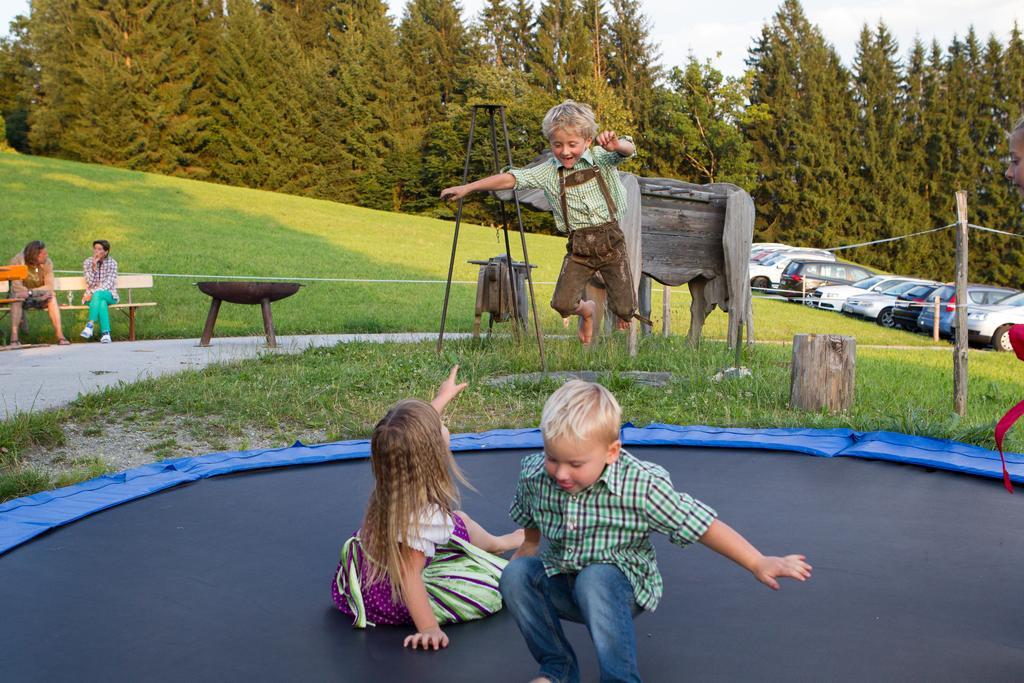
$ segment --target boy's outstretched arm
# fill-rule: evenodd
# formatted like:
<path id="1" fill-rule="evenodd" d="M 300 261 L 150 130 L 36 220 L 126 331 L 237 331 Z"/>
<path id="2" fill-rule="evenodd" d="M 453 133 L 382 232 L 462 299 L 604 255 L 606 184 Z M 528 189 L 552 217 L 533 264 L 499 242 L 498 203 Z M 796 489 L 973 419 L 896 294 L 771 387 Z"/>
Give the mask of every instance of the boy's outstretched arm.
<path id="1" fill-rule="evenodd" d="M 445 201 L 461 199 L 471 192 L 486 191 L 492 191 L 512 189 L 516 188 L 516 177 L 509 173 L 501 173 L 483 178 L 464 185 L 449 187 L 442 190 L 440 198 Z"/>
<path id="2" fill-rule="evenodd" d="M 535 528 L 525 528 L 524 533 L 525 539 L 510 559 L 510 561 L 522 557 L 529 557 L 538 555 L 541 538 L 541 533 L 539 529 Z"/>
<path id="3" fill-rule="evenodd" d="M 810 577 L 812 569 L 803 555 L 789 555 L 784 557 L 764 556 L 739 533 L 723 522 L 716 519 L 700 539 L 701 543 L 750 571 L 760 582 L 775 590 L 779 589 L 777 578 L 786 577 L 805 582 Z"/>

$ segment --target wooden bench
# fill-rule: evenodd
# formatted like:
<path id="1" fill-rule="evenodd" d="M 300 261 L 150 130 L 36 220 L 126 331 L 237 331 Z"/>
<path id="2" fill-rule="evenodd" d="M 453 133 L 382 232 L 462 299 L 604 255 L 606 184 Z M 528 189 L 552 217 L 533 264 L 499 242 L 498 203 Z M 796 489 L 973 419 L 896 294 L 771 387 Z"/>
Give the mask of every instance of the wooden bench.
<path id="1" fill-rule="evenodd" d="M 158 302 L 133 302 L 133 290 L 153 288 L 153 275 L 144 275 L 118 275 L 117 288 L 121 298 L 118 303 L 109 305 L 110 310 L 118 310 L 129 318 L 129 341 L 135 341 L 136 308 L 156 306 Z M 87 284 L 82 276 L 54 277 L 55 295 L 61 310 L 88 310 L 88 304 L 74 304 L 74 292 L 84 292 Z M 10 287 L 9 282 L 0 280 L 0 317 L 1 321 L 10 311 L 10 299 L 7 293 Z M 23 320 L 27 320 L 27 316 L 23 316 Z"/>

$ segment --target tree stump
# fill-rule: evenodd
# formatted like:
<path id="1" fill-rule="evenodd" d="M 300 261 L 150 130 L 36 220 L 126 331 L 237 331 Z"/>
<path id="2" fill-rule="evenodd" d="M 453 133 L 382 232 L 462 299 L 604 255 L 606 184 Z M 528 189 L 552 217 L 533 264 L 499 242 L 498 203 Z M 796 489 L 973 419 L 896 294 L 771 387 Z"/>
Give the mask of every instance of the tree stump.
<path id="1" fill-rule="evenodd" d="M 794 409 L 817 411 L 825 408 L 830 412 L 848 411 L 853 404 L 855 381 L 855 339 L 846 335 L 794 335 L 792 358 L 792 373 L 790 407 Z"/>

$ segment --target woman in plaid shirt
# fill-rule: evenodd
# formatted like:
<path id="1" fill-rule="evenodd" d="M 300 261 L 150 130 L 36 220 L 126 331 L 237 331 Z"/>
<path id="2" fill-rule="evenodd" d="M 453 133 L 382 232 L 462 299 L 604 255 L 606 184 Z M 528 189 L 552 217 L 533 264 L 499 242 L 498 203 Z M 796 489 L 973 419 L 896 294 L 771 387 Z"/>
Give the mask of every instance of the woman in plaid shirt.
<path id="1" fill-rule="evenodd" d="M 656 609 L 663 589 L 650 536 L 652 532 L 665 533 L 674 544 L 684 546 L 698 541 L 749 570 L 759 582 L 778 590 L 777 577 L 790 577 L 804 582 L 812 572 L 803 555 L 772 557 L 762 555 L 744 537 L 716 517 L 714 510 L 687 494 L 676 492 L 667 472 L 656 464 L 639 460 L 620 448 L 621 408 L 612 394 L 603 386 L 572 379 L 555 392 L 544 406 L 541 422 L 545 452 L 525 457 L 511 510 L 512 520 L 525 529 L 525 540 L 504 571 L 500 584 L 502 596 L 541 669 L 537 681 L 579 681 L 579 671 L 574 651 L 562 631 L 561 618 L 586 624 L 594 642 L 603 681 L 640 681 L 632 619 L 642 611 Z M 550 541 L 546 551 L 537 557 L 542 535 Z"/>
<path id="2" fill-rule="evenodd" d="M 111 343 L 110 322 L 108 307 L 119 300 L 117 289 L 117 262 L 109 257 L 110 245 L 107 240 L 94 240 L 93 245 L 93 255 L 83 261 L 83 275 L 86 282 L 86 288 L 82 301 L 89 304 L 89 317 L 86 325 L 81 333 L 82 338 L 89 339 L 94 335 L 94 321 L 99 320 L 102 343 Z"/>

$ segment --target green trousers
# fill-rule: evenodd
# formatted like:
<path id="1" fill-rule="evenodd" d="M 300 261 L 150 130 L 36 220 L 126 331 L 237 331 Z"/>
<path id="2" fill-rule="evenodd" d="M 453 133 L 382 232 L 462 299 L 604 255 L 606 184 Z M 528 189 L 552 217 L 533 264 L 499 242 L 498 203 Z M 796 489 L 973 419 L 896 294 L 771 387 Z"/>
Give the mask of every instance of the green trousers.
<path id="1" fill-rule="evenodd" d="M 101 334 L 109 334 L 111 330 L 108 308 L 109 305 L 115 303 L 113 296 L 109 290 L 95 290 L 89 302 L 89 313 L 88 317 L 90 321 L 98 321 L 99 323 Z"/>

